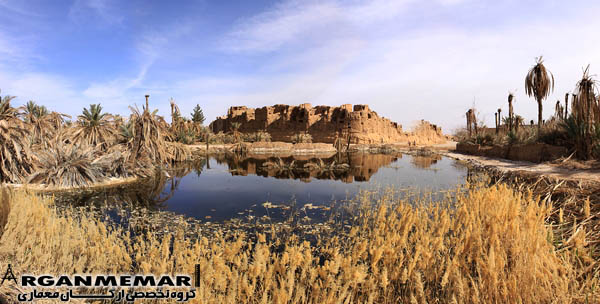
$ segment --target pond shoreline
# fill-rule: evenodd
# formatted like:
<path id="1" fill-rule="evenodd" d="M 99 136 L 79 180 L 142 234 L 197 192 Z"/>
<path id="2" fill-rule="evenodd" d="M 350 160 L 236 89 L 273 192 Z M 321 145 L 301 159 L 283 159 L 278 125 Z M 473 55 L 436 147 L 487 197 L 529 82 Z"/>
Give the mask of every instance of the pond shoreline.
<path id="1" fill-rule="evenodd" d="M 245 143 L 247 146 L 247 155 L 282 157 L 299 156 L 310 156 L 318 158 L 326 158 L 331 157 L 338 153 L 332 144 L 320 143 L 297 143 L 297 144 L 281 142 L 258 142 L 254 143 Z M 438 153 L 452 150 L 456 147 L 456 143 L 450 141 L 443 144 L 409 146 L 403 143 L 379 144 L 351 144 L 345 153 L 378 154 L 391 154 L 400 153 L 412 155 L 417 155 L 423 153 Z M 101 182 L 84 186 L 74 187 L 50 186 L 43 184 L 9 183 L 1 183 L 0 187 L 5 187 L 13 189 L 30 191 L 42 193 L 47 192 L 63 192 L 92 190 L 102 188 L 111 188 L 136 183 L 145 178 L 132 176 L 128 177 L 109 178 Z M 208 154 L 218 154 L 233 153 L 232 150 L 235 144 L 221 144 L 219 145 L 209 145 Z M 193 152 L 192 159 L 201 158 L 198 154 L 207 152 L 206 145 L 198 144 L 200 145 L 187 145 Z"/>
<path id="2" fill-rule="evenodd" d="M 78 187 L 72 187 L 50 186 L 43 184 L 27 184 L 5 183 L 0 184 L 0 187 L 5 187 L 10 188 L 16 190 L 21 190 L 37 192 L 65 192 L 83 190 L 92 190 L 100 188 L 111 188 L 134 183 L 140 181 L 142 178 L 134 176 L 130 177 L 110 178 L 104 181 L 84 186 Z"/>
<path id="3" fill-rule="evenodd" d="M 489 157 L 464 154 L 453 151 L 440 153 L 447 157 L 468 163 L 472 167 L 503 174 L 509 174 L 516 175 L 528 178 L 535 177 L 544 177 L 558 181 L 565 181 L 583 183 L 591 187 L 600 188 L 600 170 L 590 169 L 583 169 L 565 168 L 561 167 L 557 164 L 551 163 L 536 163 L 525 161 L 516 161 L 498 158 L 493 158 Z"/>

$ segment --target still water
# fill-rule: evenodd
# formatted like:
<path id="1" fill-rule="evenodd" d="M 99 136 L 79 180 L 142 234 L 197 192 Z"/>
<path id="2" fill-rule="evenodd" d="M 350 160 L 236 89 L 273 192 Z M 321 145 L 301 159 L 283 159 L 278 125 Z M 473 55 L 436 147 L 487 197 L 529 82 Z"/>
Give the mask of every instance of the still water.
<path id="1" fill-rule="evenodd" d="M 169 173 L 143 183 L 64 197 L 65 201 L 73 202 L 77 205 L 88 205 L 100 202 L 128 207 L 145 208 L 170 212 L 204 221 L 221 221 L 233 218 L 268 216 L 272 218 L 285 218 L 285 210 L 291 207 L 303 210 L 309 216 L 317 218 L 328 205 L 339 204 L 356 196 L 361 190 L 384 191 L 390 187 L 396 190 L 413 189 L 410 191 L 433 192 L 454 188 L 465 181 L 468 169 L 454 160 L 439 155 L 373 154 L 353 153 L 325 157 L 305 156 L 294 156 L 282 157 L 259 155 L 245 157 L 234 155 L 214 155 L 180 166 Z"/>

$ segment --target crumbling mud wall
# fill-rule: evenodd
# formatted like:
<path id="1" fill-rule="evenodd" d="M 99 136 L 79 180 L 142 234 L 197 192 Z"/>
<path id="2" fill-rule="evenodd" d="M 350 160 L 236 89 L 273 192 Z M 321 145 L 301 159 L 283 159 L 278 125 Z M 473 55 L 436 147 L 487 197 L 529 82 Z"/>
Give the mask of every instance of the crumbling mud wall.
<path id="1" fill-rule="evenodd" d="M 213 132 L 230 132 L 231 124 L 235 122 L 240 123 L 239 131 L 245 133 L 264 131 L 270 133 L 272 141 L 291 142 L 296 134 L 306 132 L 312 136 L 313 142 L 334 143 L 337 137 L 342 137 L 345 142 L 349 135 L 351 144 L 369 144 L 402 142 L 407 140 L 407 134 L 403 132 L 401 125 L 379 115 L 369 109 L 368 105 L 355 105 L 345 104 L 339 107 L 321 106 L 312 107 L 308 102 L 299 106 L 281 105 L 267 106 L 257 109 L 238 106 L 229 108 L 227 115 L 218 118 L 209 125 Z M 441 129 L 433 126 L 435 130 L 439 130 L 441 136 Z"/>

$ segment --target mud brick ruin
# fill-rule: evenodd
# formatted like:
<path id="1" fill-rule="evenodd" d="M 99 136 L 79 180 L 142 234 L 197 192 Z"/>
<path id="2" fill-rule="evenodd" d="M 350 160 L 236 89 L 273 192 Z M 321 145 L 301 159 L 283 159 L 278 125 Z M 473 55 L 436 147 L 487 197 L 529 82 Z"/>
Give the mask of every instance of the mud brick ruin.
<path id="1" fill-rule="evenodd" d="M 338 136 L 347 139 L 349 134 L 351 144 L 368 144 L 402 142 L 406 140 L 408 135 L 402 131 L 402 126 L 385 118 L 381 117 L 375 112 L 370 110 L 368 105 L 355 105 L 345 104 L 339 107 L 321 106 L 312 107 L 308 102 L 299 106 L 281 105 L 267 106 L 255 109 L 242 106 L 237 106 L 229 108 L 227 115 L 218 118 L 209 125 L 214 133 L 231 131 L 231 123 L 236 122 L 240 123 L 239 131 L 245 133 L 251 133 L 259 131 L 269 132 L 273 141 L 279 141 L 290 142 L 296 134 L 305 132 L 310 134 L 314 142 L 333 143 Z M 433 125 L 428 125 L 441 136 L 441 129 Z"/>

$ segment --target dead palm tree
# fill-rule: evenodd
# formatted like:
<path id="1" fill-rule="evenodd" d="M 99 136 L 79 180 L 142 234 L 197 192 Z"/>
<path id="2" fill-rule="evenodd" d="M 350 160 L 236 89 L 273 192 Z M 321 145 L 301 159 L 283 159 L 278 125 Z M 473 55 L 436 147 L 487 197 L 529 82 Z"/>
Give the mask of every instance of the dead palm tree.
<path id="1" fill-rule="evenodd" d="M 498 132 L 498 113 L 494 113 L 495 117 L 495 130 L 497 134 Z"/>
<path id="2" fill-rule="evenodd" d="M 136 107 L 129 107 L 132 112 L 129 120 L 131 124 L 130 128 L 133 134 L 133 138 L 127 143 L 128 148 L 131 153 L 129 156 L 129 162 L 146 161 L 151 161 L 155 163 L 167 164 L 188 159 L 191 153 L 187 147 L 178 143 L 173 142 L 174 136 L 171 134 L 169 126 L 162 116 L 157 115 L 158 110 L 150 111 L 148 107 L 148 95 L 146 95 L 146 107 L 141 111 Z"/>
<path id="3" fill-rule="evenodd" d="M 585 68 L 582 79 L 576 84 L 576 93 L 572 101 L 571 114 L 572 119 L 566 123 L 571 124 L 576 132 L 571 132 L 575 140 L 576 147 L 581 158 L 587 159 L 592 156 L 592 149 L 597 139 L 597 129 L 600 123 L 600 106 L 596 98 L 598 90 L 597 81 L 592 78 L 589 74 L 589 65 Z"/>
<path id="4" fill-rule="evenodd" d="M 106 177 L 103 172 L 102 167 L 95 163 L 96 158 L 95 146 L 85 145 L 81 146 L 77 145 L 65 145 L 60 142 L 56 142 L 47 149 L 43 149 L 36 152 L 37 157 L 38 167 L 36 171 L 28 177 L 27 182 L 32 183 L 43 184 L 51 186 L 68 187 L 77 187 L 86 186 L 90 184 L 103 181 Z"/>
<path id="5" fill-rule="evenodd" d="M 100 145 L 104 149 L 113 144 L 116 138 L 117 130 L 113 121 L 113 115 L 106 113 L 102 113 L 102 108 L 100 104 L 91 104 L 89 108 L 84 108 L 82 114 L 78 116 L 78 118 L 72 138 L 73 138 L 73 142 L 81 144 L 87 144 L 95 146 Z"/>
<path id="6" fill-rule="evenodd" d="M 514 118 L 515 133 L 519 131 L 519 127 L 523 125 L 524 123 L 524 119 L 523 117 L 519 115 L 515 115 Z"/>
<path id="7" fill-rule="evenodd" d="M 569 95 L 568 91 L 565 95 L 565 105 L 563 118 L 565 119 L 568 118 L 568 103 Z"/>
<path id="8" fill-rule="evenodd" d="M 498 120 L 497 133 L 498 133 L 501 126 L 502 120 L 501 112 L 501 108 L 498 108 L 497 112 Z"/>
<path id="9" fill-rule="evenodd" d="M 553 75 L 543 64 L 543 59 L 542 56 L 536 58 L 536 64 L 530 69 L 525 78 L 525 90 L 527 95 L 535 98 L 538 104 L 538 136 L 540 133 L 542 124 L 543 108 L 542 101 L 548 97 L 554 88 L 554 79 Z"/>
<path id="10" fill-rule="evenodd" d="M 560 100 L 557 100 L 556 104 L 555 105 L 555 118 L 562 120 L 563 118 L 564 110 L 563 108 Z"/>
<path id="11" fill-rule="evenodd" d="M 511 93 L 510 92 L 508 96 L 509 112 L 509 117 L 508 122 L 509 128 L 509 132 L 512 132 L 514 127 L 514 116 L 513 105 L 514 95 Z"/>

